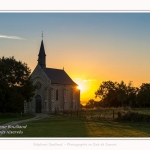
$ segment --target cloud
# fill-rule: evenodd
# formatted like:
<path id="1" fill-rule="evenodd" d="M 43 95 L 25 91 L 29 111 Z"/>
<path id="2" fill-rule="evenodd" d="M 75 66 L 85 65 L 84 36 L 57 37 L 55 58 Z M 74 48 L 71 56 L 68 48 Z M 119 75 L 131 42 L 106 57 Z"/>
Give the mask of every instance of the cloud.
<path id="1" fill-rule="evenodd" d="M 83 80 L 83 82 L 95 82 L 97 80 L 93 79 L 89 79 L 87 80 Z"/>
<path id="2" fill-rule="evenodd" d="M 20 40 L 24 40 L 26 39 L 16 36 L 12 36 L 4 35 L 0 35 L 0 39 L 1 38 L 14 39 Z"/>
<path id="3" fill-rule="evenodd" d="M 75 81 L 86 82 L 96 82 L 96 79 L 85 79 L 79 78 L 75 78 Z"/>

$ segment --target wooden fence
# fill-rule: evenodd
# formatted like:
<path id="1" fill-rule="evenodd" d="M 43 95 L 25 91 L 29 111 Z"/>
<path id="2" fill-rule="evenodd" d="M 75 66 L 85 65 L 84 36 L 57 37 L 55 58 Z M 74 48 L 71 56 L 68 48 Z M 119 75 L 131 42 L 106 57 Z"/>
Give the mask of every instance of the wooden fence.
<path id="1" fill-rule="evenodd" d="M 82 109 L 80 110 L 69 110 L 59 111 L 55 111 L 55 115 L 62 115 L 74 117 L 85 118 L 102 118 L 109 119 L 113 119 L 117 118 L 117 113 L 119 112 L 113 109 L 94 109 L 96 110 L 92 109 Z"/>

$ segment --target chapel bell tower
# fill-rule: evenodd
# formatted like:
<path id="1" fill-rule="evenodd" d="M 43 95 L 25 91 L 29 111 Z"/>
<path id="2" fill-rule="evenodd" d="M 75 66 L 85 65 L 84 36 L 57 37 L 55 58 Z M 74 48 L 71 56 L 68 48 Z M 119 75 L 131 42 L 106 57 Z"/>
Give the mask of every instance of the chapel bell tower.
<path id="1" fill-rule="evenodd" d="M 43 69 L 47 68 L 46 67 L 46 56 L 43 42 L 43 32 L 42 34 L 42 39 L 40 48 L 38 56 L 38 63 L 41 67 Z"/>

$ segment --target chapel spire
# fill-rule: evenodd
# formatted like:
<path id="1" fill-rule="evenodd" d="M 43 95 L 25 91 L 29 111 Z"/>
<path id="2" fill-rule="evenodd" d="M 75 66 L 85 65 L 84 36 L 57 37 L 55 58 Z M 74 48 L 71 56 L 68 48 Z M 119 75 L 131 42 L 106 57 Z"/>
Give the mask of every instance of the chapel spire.
<path id="1" fill-rule="evenodd" d="M 46 67 L 46 56 L 43 42 L 43 31 L 42 33 L 42 39 L 40 48 L 38 56 L 38 63 L 42 68 L 43 69 L 47 68 Z"/>

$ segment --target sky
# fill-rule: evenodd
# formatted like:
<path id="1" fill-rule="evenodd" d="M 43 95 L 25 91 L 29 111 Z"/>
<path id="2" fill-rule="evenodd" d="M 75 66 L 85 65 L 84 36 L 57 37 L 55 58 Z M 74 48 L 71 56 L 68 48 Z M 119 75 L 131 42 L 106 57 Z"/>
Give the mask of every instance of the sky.
<path id="1" fill-rule="evenodd" d="M 16 60 L 20 60 L 28 64 L 29 68 L 33 71 L 37 64 L 38 54 L 42 38 L 41 36 L 43 30 L 43 38 L 46 55 L 46 66 L 50 68 L 64 69 L 71 78 L 78 84 L 81 91 L 81 103 L 84 104 L 91 99 L 100 100 L 95 98 L 95 92 L 103 81 L 108 81 L 108 80 L 120 82 L 122 79 L 127 84 L 132 80 L 133 85 L 138 87 L 143 83 L 150 83 L 150 13 L 128 13 L 130 12 L 124 13 L 119 12 L 113 13 L 105 12 L 78 12 L 66 13 L 62 12 L 60 13 L 48 12 L 46 13 L 42 12 L 38 13 L 32 12 L 34 13 L 0 13 L 0 55 L 7 57 L 14 56 Z"/>

